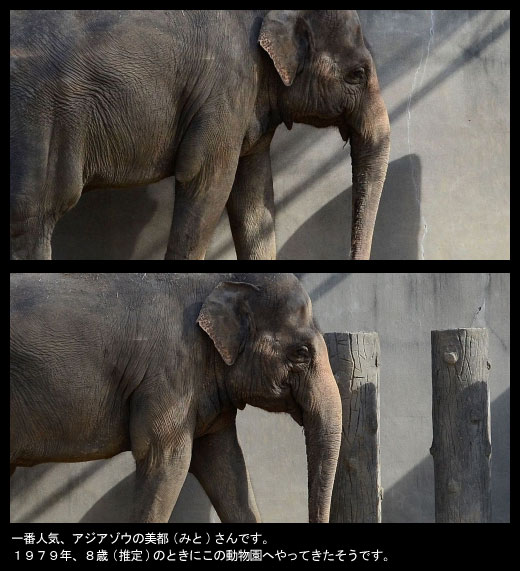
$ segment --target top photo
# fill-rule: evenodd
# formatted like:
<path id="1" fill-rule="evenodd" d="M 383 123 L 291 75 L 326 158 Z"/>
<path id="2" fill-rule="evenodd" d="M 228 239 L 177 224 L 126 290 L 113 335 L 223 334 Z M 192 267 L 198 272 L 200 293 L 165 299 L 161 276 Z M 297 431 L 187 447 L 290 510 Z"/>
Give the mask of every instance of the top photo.
<path id="1" fill-rule="evenodd" d="M 10 259 L 20 260 L 510 260 L 510 10 L 10 10 Z"/>

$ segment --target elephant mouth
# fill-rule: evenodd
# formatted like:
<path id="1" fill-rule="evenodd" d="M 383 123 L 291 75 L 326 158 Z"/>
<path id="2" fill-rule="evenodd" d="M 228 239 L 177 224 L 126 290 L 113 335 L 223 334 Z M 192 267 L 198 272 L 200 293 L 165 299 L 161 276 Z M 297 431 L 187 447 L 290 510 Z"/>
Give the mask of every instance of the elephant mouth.
<path id="1" fill-rule="evenodd" d="M 342 138 L 343 141 L 348 142 L 350 138 L 350 131 L 348 126 L 346 123 L 342 123 L 339 127 L 340 134 Z"/>
<path id="2" fill-rule="evenodd" d="M 295 122 L 307 124 L 317 128 L 338 127 L 343 121 L 343 117 L 344 113 L 340 114 L 332 117 L 328 115 L 327 116 L 311 115 L 310 116 L 304 115 L 293 118 Z"/>
<path id="3" fill-rule="evenodd" d="M 299 426 L 303 426 L 303 411 L 301 407 L 294 396 L 293 387 L 290 387 L 290 392 L 287 396 L 285 402 L 285 410 L 295 421 Z"/>
<path id="4" fill-rule="evenodd" d="M 292 405 L 288 410 L 288 412 L 295 421 L 299 426 L 303 426 L 303 413 L 301 409 L 296 403 L 292 403 Z"/>

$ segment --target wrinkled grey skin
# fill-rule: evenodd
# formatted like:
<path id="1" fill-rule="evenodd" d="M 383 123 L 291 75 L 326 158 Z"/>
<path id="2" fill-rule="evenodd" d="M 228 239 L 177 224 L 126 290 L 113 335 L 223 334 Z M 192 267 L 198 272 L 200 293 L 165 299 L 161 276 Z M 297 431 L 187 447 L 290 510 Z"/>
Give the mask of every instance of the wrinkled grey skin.
<path id="1" fill-rule="evenodd" d="M 284 122 L 290 130 L 294 121 L 321 127 L 338 126 L 344 140 L 351 143 L 353 166 L 353 216 L 351 257 L 368 260 L 377 210 L 388 163 L 389 145 L 389 120 L 379 89 L 375 67 L 365 44 L 356 11 L 350 10 L 265 10 L 145 11 L 11 11 L 11 256 L 15 259 L 51 259 L 51 236 L 57 220 L 77 203 L 82 193 L 95 188 L 140 186 L 175 175 L 175 205 L 166 259 L 203 259 L 221 213 L 227 208 L 238 259 L 274 259 L 276 254 L 274 231 L 274 205 L 269 147 L 277 126 Z"/>
<path id="2" fill-rule="evenodd" d="M 107 458 L 131 449 L 136 462 L 135 522 L 167 522 L 189 469 L 198 478 L 223 522 L 261 521 L 234 426 L 237 409 L 249 404 L 274 412 L 286 411 L 304 427 L 308 460 L 309 522 L 327 522 L 341 436 L 341 400 L 328 360 L 326 345 L 313 320 L 310 299 L 293 274 L 13 274 L 11 278 L 11 473 L 18 466 L 30 466 L 44 462 L 73 462 Z"/>

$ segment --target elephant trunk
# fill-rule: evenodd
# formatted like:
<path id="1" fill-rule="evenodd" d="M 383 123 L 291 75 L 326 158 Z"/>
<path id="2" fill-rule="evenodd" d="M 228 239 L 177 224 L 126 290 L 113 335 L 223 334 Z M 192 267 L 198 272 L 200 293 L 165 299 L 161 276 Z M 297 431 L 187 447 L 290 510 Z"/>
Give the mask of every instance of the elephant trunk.
<path id="1" fill-rule="evenodd" d="M 390 150 L 390 127 L 387 111 L 380 95 L 377 91 L 367 101 L 359 116 L 360 120 L 357 127 L 353 126 L 349 131 L 351 150 L 353 177 L 352 214 L 351 259 L 368 260 L 370 256 L 374 229 L 380 200 L 387 170 Z"/>
<path id="2" fill-rule="evenodd" d="M 341 401 L 336 382 L 327 359 L 322 372 L 319 376 L 319 382 L 314 378 L 311 394 L 306 397 L 304 402 L 299 403 L 303 411 L 303 422 L 306 444 L 308 471 L 308 495 L 309 523 L 325 523 L 329 522 L 330 504 L 341 440 L 342 424 L 342 412 Z"/>

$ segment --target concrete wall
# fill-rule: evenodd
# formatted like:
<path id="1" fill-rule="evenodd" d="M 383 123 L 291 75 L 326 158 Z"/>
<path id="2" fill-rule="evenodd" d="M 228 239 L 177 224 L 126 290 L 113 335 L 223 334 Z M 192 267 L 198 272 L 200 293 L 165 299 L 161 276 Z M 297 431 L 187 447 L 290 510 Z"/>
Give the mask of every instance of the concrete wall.
<path id="1" fill-rule="evenodd" d="M 430 330 L 463 327 L 488 327 L 490 339 L 489 359 L 492 365 L 490 373 L 492 457 L 492 500 L 493 522 L 509 522 L 509 430 L 510 412 L 509 389 L 509 274 L 326 274 L 310 273 L 299 275 L 313 302 L 314 312 L 323 331 L 378 331 L 381 344 L 381 449 L 382 485 L 385 490 L 382 508 L 384 522 L 432 522 L 434 518 L 433 462 L 429 452 L 432 440 Z M 126 522 L 132 502 L 133 460 L 129 452 L 109 460 L 77 464 L 49 464 L 16 471 L 11 482 L 11 520 L 19 522 Z M 307 518 L 307 489 L 305 445 L 301 428 L 286 414 L 271 414 L 248 406 L 238 416 L 238 432 L 263 520 L 267 522 L 304 522 Z M 181 522 L 218 521 L 215 513 L 197 481 L 189 475 L 170 521 Z"/>
<path id="2" fill-rule="evenodd" d="M 391 161 L 375 232 L 372 258 L 376 259 L 509 259 L 509 142 L 510 10 L 359 10 L 359 15 L 375 56 L 380 82 L 392 123 L 392 146 Z M 283 259 L 347 259 L 350 241 L 351 166 L 338 132 L 297 125 L 290 133 L 281 125 L 274 139 L 272 151 L 277 218 L 278 258 Z M 53 244 L 56 259 L 158 259 L 164 256 L 173 208 L 173 180 L 168 180 L 144 189 L 94 192 L 84 196 L 74 210 L 67 214 L 56 228 Z M 232 259 L 235 255 L 225 215 L 206 258 L 211 259 Z"/>

